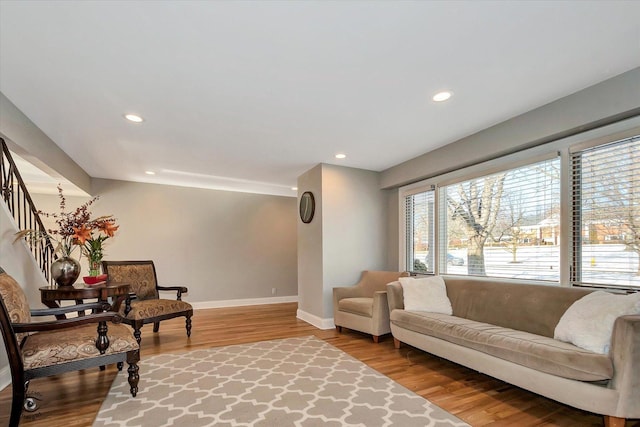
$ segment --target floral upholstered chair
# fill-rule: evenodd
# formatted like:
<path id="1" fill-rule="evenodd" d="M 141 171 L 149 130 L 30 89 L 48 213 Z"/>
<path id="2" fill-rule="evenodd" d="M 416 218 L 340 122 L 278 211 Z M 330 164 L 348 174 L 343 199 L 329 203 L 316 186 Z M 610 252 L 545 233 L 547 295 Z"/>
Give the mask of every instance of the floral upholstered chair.
<path id="1" fill-rule="evenodd" d="M 139 346 L 130 327 L 118 323 L 122 319 L 116 312 L 101 312 L 70 319 L 40 322 L 31 322 L 32 316 L 53 316 L 75 311 L 94 310 L 99 311 L 110 308 L 108 304 L 98 303 L 76 305 L 52 309 L 30 310 L 23 290 L 13 278 L 0 267 L 0 324 L 3 338 L 9 361 L 12 381 L 12 402 L 9 426 L 18 426 L 23 407 L 30 411 L 35 410 L 35 400 L 27 397 L 27 391 L 30 380 L 76 370 L 100 366 L 102 370 L 106 365 L 117 363 L 118 370 L 122 369 L 124 360 L 128 363 L 128 378 L 131 394 L 135 397 L 138 390 L 139 374 L 138 376 Z"/>
<path id="2" fill-rule="evenodd" d="M 391 332 L 390 327 L 389 311 L 386 292 L 386 283 L 397 281 L 399 277 L 410 275 L 405 272 L 373 271 L 363 271 L 360 281 L 356 285 L 348 287 L 333 287 L 333 301 L 334 323 L 338 332 L 342 332 L 343 327 L 373 335 L 373 342 L 378 343 L 380 336 Z"/>
<path id="3" fill-rule="evenodd" d="M 186 318 L 186 334 L 190 338 L 191 332 L 193 309 L 190 304 L 181 300 L 182 293 L 188 292 L 187 287 L 177 286 L 158 286 L 155 268 L 153 261 L 103 261 L 103 272 L 108 275 L 108 281 L 129 283 L 136 298 L 120 307 L 120 314 L 125 318 L 125 322 L 132 325 L 134 329 L 134 334 L 139 344 L 141 340 L 141 334 L 140 330 L 143 325 L 149 323 L 154 323 L 154 332 L 158 332 L 160 321 L 182 316 Z M 159 298 L 159 291 L 176 291 L 176 300 Z"/>

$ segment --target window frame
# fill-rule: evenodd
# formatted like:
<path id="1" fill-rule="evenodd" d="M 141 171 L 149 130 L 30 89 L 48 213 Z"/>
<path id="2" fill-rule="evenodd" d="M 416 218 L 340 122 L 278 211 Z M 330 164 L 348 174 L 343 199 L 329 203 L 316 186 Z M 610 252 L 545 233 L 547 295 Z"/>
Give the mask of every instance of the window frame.
<path id="1" fill-rule="evenodd" d="M 572 278 L 574 257 L 580 255 L 575 253 L 571 224 L 573 220 L 571 187 L 572 183 L 571 156 L 575 152 L 635 136 L 640 134 L 640 115 L 611 124 L 563 138 L 559 137 L 553 140 L 519 151 L 476 163 L 470 162 L 462 164 L 460 168 L 438 175 L 430 176 L 424 174 L 422 180 L 400 187 L 398 200 L 400 214 L 399 229 L 399 268 L 408 271 L 406 248 L 406 217 L 405 200 L 406 196 L 435 188 L 436 194 L 434 202 L 435 249 L 433 274 L 439 274 L 441 261 L 440 253 L 440 199 L 439 195 L 440 187 L 538 162 L 560 155 L 560 241 L 559 245 L 560 257 L 560 270 L 558 282 L 548 281 L 473 276 L 473 279 L 511 281 L 519 283 L 524 282 L 538 284 L 570 287 L 575 286 L 613 289 L 620 291 L 621 287 L 609 288 L 605 285 L 573 283 Z M 625 288 L 638 290 L 638 288 Z"/>
<path id="2" fill-rule="evenodd" d="M 600 150 L 606 151 L 616 146 L 629 142 L 633 144 L 640 143 L 640 133 L 636 133 L 635 135 L 619 139 L 612 139 L 607 142 L 592 145 L 592 144 L 587 145 L 583 144 L 575 146 L 569 149 L 570 169 L 571 188 L 570 203 L 572 206 L 572 214 L 570 228 L 573 255 L 571 259 L 570 282 L 573 286 L 615 289 L 636 289 L 640 290 L 640 286 L 629 286 L 611 283 L 605 283 L 594 281 L 590 281 L 583 272 L 584 260 L 583 255 L 583 213 L 581 200 L 583 195 L 583 191 L 582 183 L 585 176 L 582 173 L 582 155 L 589 156 L 594 153 L 597 155 Z M 587 174 L 587 183 L 593 182 L 593 177 Z M 612 270 L 602 270 L 606 273 Z"/>
<path id="3" fill-rule="evenodd" d="M 438 186 L 438 193 L 439 205 L 441 209 L 438 213 L 438 219 L 441 223 L 448 220 L 447 208 L 445 204 L 446 192 L 448 188 L 474 180 L 489 178 L 498 174 L 503 173 L 517 172 L 521 169 L 538 165 L 545 162 L 558 161 L 559 167 L 562 167 L 561 154 L 559 151 L 552 151 L 547 153 L 530 158 L 504 164 L 499 167 L 491 168 L 490 172 L 483 174 L 474 174 L 473 177 L 462 177 L 459 179 L 454 179 Z M 444 255 L 439 258 L 439 264 L 445 266 L 439 270 L 448 270 L 446 254 L 450 253 L 444 240 L 448 240 L 448 231 L 445 227 L 438 230 L 440 238 L 438 242 L 440 251 Z M 461 274 L 447 273 L 447 275 L 457 275 L 463 277 L 484 277 L 502 280 L 523 280 L 548 284 L 557 282 L 554 280 L 532 279 L 516 279 L 512 277 L 494 276 L 479 276 L 471 274 Z M 561 191 L 561 183 L 562 177 L 558 177 L 558 191 Z M 559 208 L 562 199 L 558 193 L 557 203 Z M 558 262 L 557 268 L 559 281 L 560 256 Z M 505 191 L 507 185 L 505 180 Z"/>
<path id="4" fill-rule="evenodd" d="M 400 209 L 400 241 L 401 249 L 399 253 L 400 259 L 399 261 L 404 270 L 413 273 L 423 275 L 430 275 L 437 274 L 438 263 L 436 262 L 437 256 L 437 248 L 435 235 L 438 229 L 437 200 L 437 190 L 434 185 L 421 183 L 417 186 L 406 186 L 400 197 L 400 201 L 399 205 Z M 407 226 L 407 220 L 408 216 L 406 200 L 408 197 L 427 192 L 433 192 L 433 204 L 434 208 L 433 215 L 433 235 L 435 239 L 433 243 L 429 242 L 430 247 L 434 247 L 433 264 L 433 271 L 425 273 L 413 271 L 413 263 L 409 263 L 407 250 L 409 246 L 408 236 L 410 232 Z"/>

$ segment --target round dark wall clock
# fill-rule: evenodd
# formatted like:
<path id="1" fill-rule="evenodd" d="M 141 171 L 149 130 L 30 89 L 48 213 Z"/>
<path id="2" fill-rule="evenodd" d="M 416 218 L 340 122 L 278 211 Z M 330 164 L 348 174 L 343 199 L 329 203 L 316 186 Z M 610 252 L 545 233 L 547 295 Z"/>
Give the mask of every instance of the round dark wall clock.
<path id="1" fill-rule="evenodd" d="M 315 201 L 314 197 L 312 193 L 307 191 L 302 194 L 300 201 L 299 210 L 300 218 L 303 223 L 309 223 L 312 221 L 315 211 Z"/>

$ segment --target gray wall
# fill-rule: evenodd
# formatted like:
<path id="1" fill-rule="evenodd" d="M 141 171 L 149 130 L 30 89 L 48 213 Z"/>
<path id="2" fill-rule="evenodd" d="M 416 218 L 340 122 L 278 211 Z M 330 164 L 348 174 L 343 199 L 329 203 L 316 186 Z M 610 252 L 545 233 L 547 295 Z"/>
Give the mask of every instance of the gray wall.
<path id="1" fill-rule="evenodd" d="M 151 259 L 156 265 L 160 284 L 189 286 L 189 292 L 185 299 L 191 302 L 204 302 L 272 297 L 272 287 L 277 289 L 277 296 L 295 296 L 297 291 L 296 218 L 296 198 L 190 188 L 98 179 L 93 179 L 93 193 L 101 197 L 90 209 L 94 215 L 114 214 L 120 227 L 115 237 L 105 242 L 106 260 Z M 39 209 L 48 212 L 59 212 L 58 196 L 35 195 L 34 200 Z M 76 207 L 88 199 L 76 197 L 68 197 L 67 211 Z M 88 271 L 84 260 L 83 271 Z"/>
<path id="2" fill-rule="evenodd" d="M 384 192 L 379 189 L 379 173 L 358 169 L 335 166 L 324 164 L 322 182 L 323 190 L 323 257 L 324 307 L 323 318 L 333 318 L 332 289 L 336 286 L 348 286 L 356 283 L 360 277 L 362 270 L 386 270 L 387 239 L 386 232 L 387 219 Z"/>
<path id="3" fill-rule="evenodd" d="M 297 221 L 298 275 L 298 308 L 301 312 L 310 314 L 322 318 L 323 308 L 323 216 L 324 208 L 322 186 L 322 165 L 318 165 L 299 177 L 297 181 L 298 191 L 298 202 L 302 193 L 309 191 L 313 193 L 315 201 L 315 213 L 311 222 L 307 224 L 303 223 L 298 217 Z"/>
<path id="4" fill-rule="evenodd" d="M 387 270 L 388 249 L 387 238 L 388 234 L 387 193 L 379 188 L 379 173 L 365 170 L 320 164 L 299 177 L 298 182 L 299 194 L 305 191 L 312 191 L 316 199 L 316 215 L 310 224 L 302 224 L 299 220 L 298 233 L 298 281 L 299 309 L 314 318 L 317 327 L 333 327 L 330 320 L 333 316 L 332 297 L 332 287 L 353 285 L 357 282 L 362 270 Z"/>
<path id="5" fill-rule="evenodd" d="M 538 145 L 640 114 L 640 67 L 523 114 L 440 148 L 390 168 L 382 172 L 381 181 L 382 188 L 392 188 L 444 173 Z"/>

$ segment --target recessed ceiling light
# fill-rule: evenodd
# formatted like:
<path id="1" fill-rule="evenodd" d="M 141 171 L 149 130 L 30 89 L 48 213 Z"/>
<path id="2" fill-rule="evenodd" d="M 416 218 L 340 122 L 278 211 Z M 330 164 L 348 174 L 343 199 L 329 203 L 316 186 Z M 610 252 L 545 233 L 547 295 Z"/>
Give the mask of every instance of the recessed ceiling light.
<path id="1" fill-rule="evenodd" d="M 155 175 L 155 172 L 153 171 L 148 170 L 144 172 L 146 173 L 144 174 L 151 175 Z"/>
<path id="2" fill-rule="evenodd" d="M 145 120 L 141 117 L 137 115 L 133 114 L 125 114 L 124 117 L 128 120 L 135 123 L 140 123 L 144 121 Z"/>
<path id="3" fill-rule="evenodd" d="M 452 93 L 448 91 L 442 91 L 436 94 L 432 97 L 433 101 L 438 102 L 440 102 L 448 100 L 452 95 Z"/>
<path id="4" fill-rule="evenodd" d="M 338 159 L 342 159 L 346 158 L 346 154 L 340 153 L 339 153 L 335 155 L 335 158 Z"/>
<path id="5" fill-rule="evenodd" d="M 296 191 L 299 189 L 296 187 L 291 187 L 291 190 Z"/>

